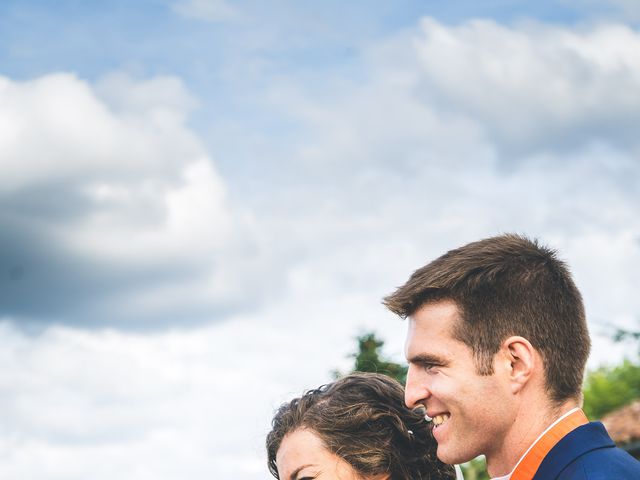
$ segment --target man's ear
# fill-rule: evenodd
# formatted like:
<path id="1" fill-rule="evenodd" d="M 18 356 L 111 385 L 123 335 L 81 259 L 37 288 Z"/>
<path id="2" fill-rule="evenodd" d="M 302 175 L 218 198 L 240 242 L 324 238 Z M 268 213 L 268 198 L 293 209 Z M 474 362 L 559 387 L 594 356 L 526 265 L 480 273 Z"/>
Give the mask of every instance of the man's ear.
<path id="1" fill-rule="evenodd" d="M 535 350 L 531 344 L 526 338 L 518 336 L 511 336 L 504 341 L 502 345 L 502 350 L 510 364 L 509 379 L 512 393 L 518 393 L 530 380 L 537 366 L 539 360 Z"/>

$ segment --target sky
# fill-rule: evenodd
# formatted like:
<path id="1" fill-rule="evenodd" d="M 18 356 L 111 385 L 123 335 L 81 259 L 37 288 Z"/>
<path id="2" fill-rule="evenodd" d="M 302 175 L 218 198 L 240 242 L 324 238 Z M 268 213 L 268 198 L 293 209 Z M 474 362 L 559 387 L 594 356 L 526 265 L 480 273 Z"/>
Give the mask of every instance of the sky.
<path id="1" fill-rule="evenodd" d="M 5 1 L 0 4 L 0 425 L 0 477 L 4 479 L 268 479 L 263 441 L 278 404 L 330 380 L 333 369 L 348 370 L 358 335 L 373 330 L 384 340 L 386 355 L 402 361 L 405 326 L 379 303 L 416 269 L 450 249 L 498 233 L 515 232 L 539 239 L 566 260 L 584 297 L 593 343 L 589 368 L 616 363 L 637 347 L 610 341 L 615 328 L 640 329 L 640 135 L 640 7 L 631 0 L 483 1 L 377 1 L 325 2 L 189 0 Z"/>

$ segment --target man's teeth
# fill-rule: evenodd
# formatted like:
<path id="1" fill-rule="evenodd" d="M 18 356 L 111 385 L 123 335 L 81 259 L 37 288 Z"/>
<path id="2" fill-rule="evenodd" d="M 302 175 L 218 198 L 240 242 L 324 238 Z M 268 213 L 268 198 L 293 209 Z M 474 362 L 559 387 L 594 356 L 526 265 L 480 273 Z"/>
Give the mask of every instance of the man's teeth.
<path id="1" fill-rule="evenodd" d="M 436 415 L 432 420 L 434 427 L 437 427 L 443 424 L 444 422 L 450 418 L 450 414 L 446 413 L 444 414 Z"/>

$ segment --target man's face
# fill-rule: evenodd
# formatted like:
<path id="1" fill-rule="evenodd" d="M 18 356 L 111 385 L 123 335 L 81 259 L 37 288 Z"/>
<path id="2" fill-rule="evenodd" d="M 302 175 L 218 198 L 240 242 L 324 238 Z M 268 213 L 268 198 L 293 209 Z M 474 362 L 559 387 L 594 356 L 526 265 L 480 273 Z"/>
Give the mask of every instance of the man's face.
<path id="1" fill-rule="evenodd" d="M 490 376 L 481 376 L 476 373 L 476 367 L 470 347 L 453 338 L 453 328 L 460 319 L 456 305 L 450 301 L 442 301 L 423 305 L 409 320 L 406 344 L 406 355 L 409 365 L 405 395 L 405 402 L 410 409 L 422 404 L 427 410 L 427 415 L 433 418 L 433 433 L 438 445 L 437 453 L 440 460 L 449 464 L 464 463 L 483 453 L 489 459 L 502 453 L 504 438 L 516 418 L 508 384 L 508 374 L 502 365 Z"/>

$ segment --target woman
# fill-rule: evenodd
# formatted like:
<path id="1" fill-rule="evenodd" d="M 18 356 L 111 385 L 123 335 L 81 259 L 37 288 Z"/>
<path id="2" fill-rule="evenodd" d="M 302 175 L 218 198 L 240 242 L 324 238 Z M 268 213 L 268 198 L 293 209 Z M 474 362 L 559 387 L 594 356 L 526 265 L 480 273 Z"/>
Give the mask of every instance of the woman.
<path id="1" fill-rule="evenodd" d="M 267 435 L 268 466 L 274 477 L 284 480 L 332 480 L 447 480 L 457 478 L 453 468 L 436 459 L 436 444 L 422 412 L 412 411 L 405 407 L 403 388 L 398 382 L 386 376 L 377 374 L 355 373 L 309 392 L 280 407 L 272 422 L 272 431 Z"/>

